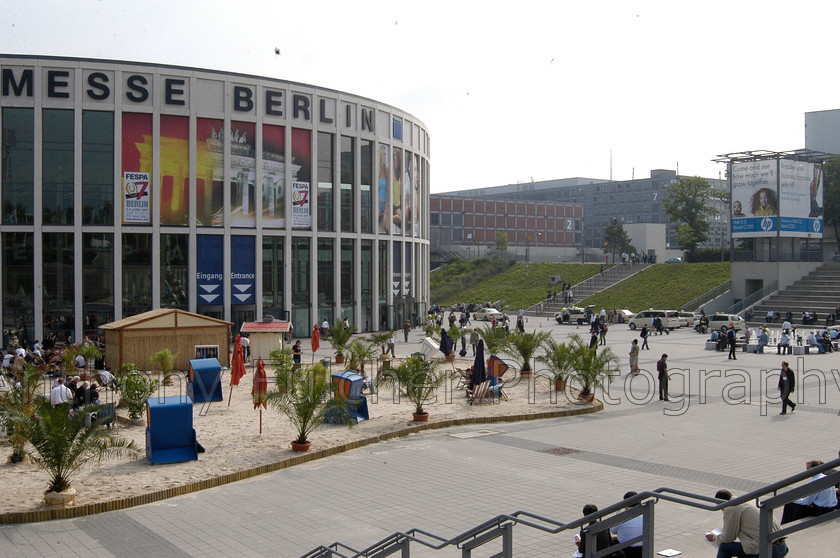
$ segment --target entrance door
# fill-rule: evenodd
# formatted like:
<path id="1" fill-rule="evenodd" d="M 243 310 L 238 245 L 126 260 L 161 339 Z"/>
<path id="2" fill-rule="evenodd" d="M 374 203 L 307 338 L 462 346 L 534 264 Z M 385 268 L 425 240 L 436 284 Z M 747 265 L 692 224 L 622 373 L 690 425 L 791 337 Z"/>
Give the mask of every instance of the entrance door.
<path id="1" fill-rule="evenodd" d="M 234 323 L 233 329 L 234 335 L 238 334 L 243 323 L 248 322 L 253 322 L 255 319 L 255 305 L 237 305 L 232 307 L 232 320 Z"/>

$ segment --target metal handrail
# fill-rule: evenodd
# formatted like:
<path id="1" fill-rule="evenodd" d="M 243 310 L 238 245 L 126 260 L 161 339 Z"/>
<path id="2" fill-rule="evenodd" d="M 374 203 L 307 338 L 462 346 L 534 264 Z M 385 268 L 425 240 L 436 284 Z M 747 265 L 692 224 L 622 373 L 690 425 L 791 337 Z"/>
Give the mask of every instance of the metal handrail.
<path id="1" fill-rule="evenodd" d="M 694 311 L 702 305 L 708 302 L 730 290 L 731 290 L 731 281 L 727 281 L 711 290 L 706 292 L 689 302 L 680 307 L 680 311 Z"/>
<path id="2" fill-rule="evenodd" d="M 726 313 L 731 314 L 739 313 L 746 308 L 778 291 L 778 281 L 774 281 L 754 293 L 753 293 L 727 309 Z"/>
<path id="3" fill-rule="evenodd" d="M 385 557 L 400 551 L 402 558 L 409 558 L 411 541 L 435 550 L 451 546 L 461 549 L 464 557 L 471 557 L 471 550 L 501 536 L 504 540 L 502 553 L 495 555 L 506 558 L 512 557 L 512 526 L 520 525 L 551 534 L 581 527 L 587 539 L 585 558 L 606 554 L 594 549 L 594 534 L 637 516 L 643 516 L 643 535 L 610 548 L 610 552 L 643 541 L 643 558 L 654 558 L 653 542 L 654 538 L 653 509 L 658 501 L 663 500 L 708 511 L 718 511 L 755 500 L 760 510 L 759 558 L 771 558 L 773 541 L 789 534 L 812 527 L 840 516 L 840 509 L 772 532 L 772 511 L 780 506 L 840 482 L 840 471 L 831 471 L 840 466 L 840 458 L 832 461 L 778 481 L 728 501 L 666 487 L 637 494 L 589 515 L 568 523 L 564 523 L 522 510 L 509 514 L 502 514 L 449 539 L 417 529 L 392 534 L 364 550 L 358 551 L 336 541 L 329 546 L 318 546 L 301 558 L 352 558 Z M 818 473 L 826 473 L 825 478 L 798 487 L 778 495 L 780 490 L 809 479 Z M 769 494 L 773 495 L 761 503 L 758 499 Z M 340 553 L 339 549 L 354 553 L 349 555 Z"/>

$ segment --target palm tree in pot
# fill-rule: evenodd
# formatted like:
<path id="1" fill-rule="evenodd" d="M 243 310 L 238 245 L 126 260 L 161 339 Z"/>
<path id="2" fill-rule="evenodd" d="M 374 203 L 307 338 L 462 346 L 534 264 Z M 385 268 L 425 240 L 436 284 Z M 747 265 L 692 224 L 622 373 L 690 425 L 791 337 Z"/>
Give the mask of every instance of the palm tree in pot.
<path id="1" fill-rule="evenodd" d="M 136 457 L 142 455 L 140 449 L 133 442 L 117 437 L 111 430 L 100 428 L 95 422 L 86 424 L 87 415 L 100 409 L 97 405 L 91 404 L 80 407 L 69 413 L 69 404 L 52 406 L 48 399 L 42 398 L 37 401 L 35 415 L 14 411 L 11 418 L 16 432 L 20 433 L 31 445 L 30 457 L 40 468 L 48 473 L 50 480 L 44 501 L 49 505 L 69 505 L 75 497 L 75 492 L 71 487 L 71 476 L 81 467 L 94 460 L 98 462 L 105 458 L 125 456 Z"/>
<path id="2" fill-rule="evenodd" d="M 488 355 L 504 353 L 511 342 L 510 336 L 506 335 L 503 328 L 494 328 L 490 325 L 486 325 L 477 331 L 485 343 L 485 350 Z"/>
<path id="3" fill-rule="evenodd" d="M 15 429 L 12 419 L 13 416 L 23 415 L 34 416 L 37 399 L 38 386 L 41 376 L 41 371 L 31 364 L 27 364 L 21 369 L 14 369 L 13 374 L 8 391 L 0 394 L 0 425 L 8 431 L 8 441 L 12 447 L 12 453 L 7 460 L 12 463 L 20 463 L 26 455 L 24 451 L 26 440 L 24 436 Z"/>
<path id="4" fill-rule="evenodd" d="M 394 333 L 393 331 L 383 331 L 379 332 L 370 333 L 369 337 L 372 343 L 373 343 L 377 346 L 381 347 L 381 353 L 379 356 L 380 360 L 386 360 L 388 351 L 387 350 L 387 345 L 388 341 Z"/>
<path id="5" fill-rule="evenodd" d="M 151 364 L 156 365 L 160 368 L 161 371 L 164 385 L 171 386 L 173 383 L 171 375 L 174 364 L 174 355 L 168 348 L 157 352 L 150 359 Z"/>
<path id="6" fill-rule="evenodd" d="M 572 377 L 580 386 L 579 398 L 591 402 L 594 398 L 594 389 L 607 389 L 612 380 L 612 367 L 620 362 L 609 346 L 599 351 L 597 347 L 590 349 L 587 343 L 578 335 L 572 335 L 572 365 L 575 371 Z"/>
<path id="7" fill-rule="evenodd" d="M 508 336 L 509 341 L 509 345 L 505 350 L 505 352 L 515 358 L 520 358 L 522 362 L 520 373 L 522 376 L 532 374 L 531 361 L 539 348 L 550 338 L 550 334 L 544 331 L 538 332 L 530 332 L 522 333 L 517 331 Z"/>
<path id="8" fill-rule="evenodd" d="M 336 321 L 330 328 L 329 339 L 336 353 L 335 360 L 336 363 L 344 363 L 344 352 L 348 343 L 355 332 L 355 326 L 351 325 L 347 326 L 344 325 L 343 321 Z"/>
<path id="9" fill-rule="evenodd" d="M 376 354 L 377 348 L 377 344 L 372 340 L 368 338 L 353 339 L 347 346 L 347 350 L 349 354 L 349 366 L 346 368 L 359 371 L 360 375 L 364 378 L 365 364 L 373 359 Z"/>
<path id="10" fill-rule="evenodd" d="M 296 438 L 292 442 L 292 450 L 297 451 L 308 451 L 311 446 L 309 435 L 325 422 L 327 417 L 349 417 L 346 401 L 332 397 L 332 382 L 327 368 L 319 362 L 288 375 L 286 382 L 286 391 L 272 390 L 266 394 L 266 403 L 288 417 L 296 432 Z M 354 423 L 350 420 L 343 420 L 348 426 L 352 427 Z"/>
<path id="11" fill-rule="evenodd" d="M 386 378 L 396 383 L 401 395 L 407 398 L 415 407 L 413 415 L 414 420 L 420 422 L 428 422 L 428 414 L 425 410 L 425 404 L 436 394 L 437 390 L 445 380 L 445 374 L 439 373 L 435 361 L 425 362 L 420 356 L 413 356 L 403 360 L 397 367 L 387 372 Z"/>
<path id="12" fill-rule="evenodd" d="M 571 357 L 572 355 L 572 347 L 565 343 L 559 343 L 549 336 L 544 343 L 545 355 L 537 357 L 537 361 L 541 362 L 546 364 L 551 372 L 555 383 L 555 389 L 558 391 L 564 391 L 569 376 L 573 368 Z"/>

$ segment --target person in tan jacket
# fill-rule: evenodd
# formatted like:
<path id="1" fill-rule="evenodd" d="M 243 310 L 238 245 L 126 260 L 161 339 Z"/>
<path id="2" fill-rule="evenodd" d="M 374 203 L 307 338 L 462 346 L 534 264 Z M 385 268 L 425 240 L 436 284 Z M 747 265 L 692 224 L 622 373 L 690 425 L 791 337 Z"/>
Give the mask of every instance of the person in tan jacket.
<path id="1" fill-rule="evenodd" d="M 705 538 L 718 546 L 717 558 L 743 557 L 758 554 L 760 533 L 759 521 L 760 511 L 751 501 L 735 506 L 730 506 L 723 509 L 723 528 L 720 534 L 707 533 Z M 788 549 L 783 538 L 773 542 L 772 549 L 772 558 L 780 558 L 787 555 Z M 732 494 L 727 490 L 720 490 L 715 494 L 715 498 L 728 501 L 732 499 Z M 771 531 L 776 531 L 781 529 L 774 519 Z"/>

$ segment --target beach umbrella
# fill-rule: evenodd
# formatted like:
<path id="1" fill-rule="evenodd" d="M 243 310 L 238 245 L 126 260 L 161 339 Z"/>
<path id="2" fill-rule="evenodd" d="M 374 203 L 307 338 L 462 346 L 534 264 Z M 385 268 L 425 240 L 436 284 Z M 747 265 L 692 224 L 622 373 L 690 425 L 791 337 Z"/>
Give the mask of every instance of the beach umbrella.
<path id="1" fill-rule="evenodd" d="M 320 334 L 319 327 L 316 323 L 313 328 L 311 339 L 311 346 L 313 355 L 312 356 L 312 361 L 314 364 L 315 353 L 320 346 Z"/>
<path id="2" fill-rule="evenodd" d="M 262 432 L 262 409 L 266 407 L 265 395 L 267 391 L 268 383 L 265 368 L 265 363 L 263 359 L 259 358 L 254 376 L 252 392 L 255 409 L 259 408 L 260 414 L 260 436 Z"/>
<path id="3" fill-rule="evenodd" d="M 247 372 L 244 363 L 244 351 L 240 343 L 241 337 L 237 334 L 234 341 L 231 372 L 230 391 L 228 405 L 229 407 L 232 394 L 232 390 L 233 386 L 238 386 L 241 379 Z"/>
<path id="4" fill-rule="evenodd" d="M 486 380 L 486 370 L 484 358 L 484 340 L 480 339 L 477 346 L 471 379 L 472 386 L 475 387 Z"/>

